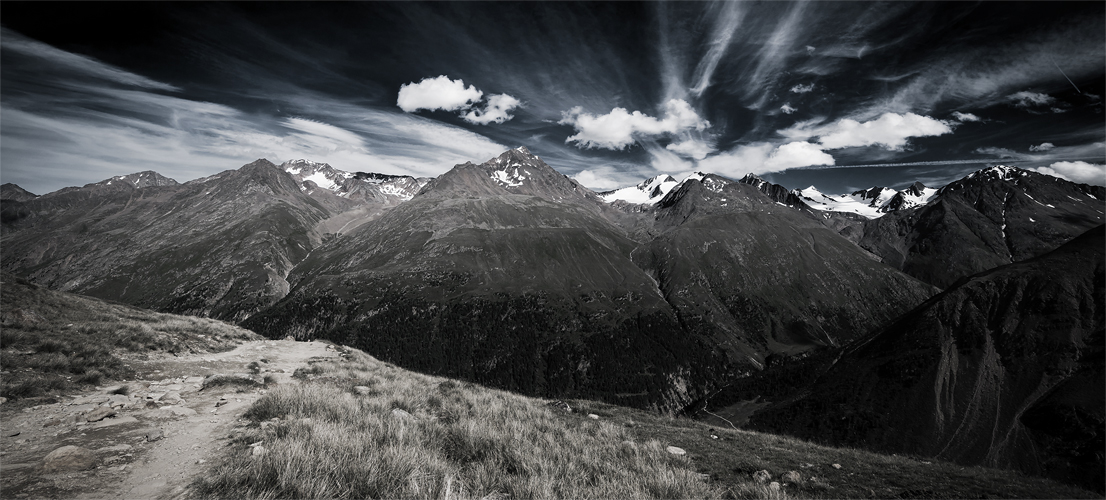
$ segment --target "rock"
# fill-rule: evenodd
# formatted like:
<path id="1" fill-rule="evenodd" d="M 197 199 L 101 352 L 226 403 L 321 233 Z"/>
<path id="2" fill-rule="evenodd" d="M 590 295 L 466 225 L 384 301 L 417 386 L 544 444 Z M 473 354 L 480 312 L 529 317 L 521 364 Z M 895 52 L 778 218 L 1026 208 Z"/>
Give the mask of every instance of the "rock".
<path id="1" fill-rule="evenodd" d="M 171 384 L 164 387 L 164 389 L 168 392 L 177 392 L 182 390 L 183 389 L 183 385 L 179 384 Z"/>
<path id="2" fill-rule="evenodd" d="M 117 385 L 115 386 L 111 386 L 104 389 L 104 392 L 108 394 L 112 394 L 113 395 L 125 390 L 127 390 L 123 388 L 126 386 Z"/>
<path id="3" fill-rule="evenodd" d="M 120 445 L 109 446 L 100 448 L 95 451 L 99 452 L 115 452 L 131 450 L 132 446 L 127 444 L 118 444 Z"/>
<path id="4" fill-rule="evenodd" d="M 559 400 L 554 400 L 556 401 L 551 401 L 547 403 L 547 407 L 548 406 L 561 410 L 567 413 L 572 413 L 573 409 L 566 402 Z"/>
<path id="5" fill-rule="evenodd" d="M 251 457 L 256 458 L 262 456 L 267 453 L 267 449 L 262 446 L 258 445 L 259 446 L 254 446 L 251 452 Z"/>
<path id="6" fill-rule="evenodd" d="M 20 435 L 21 433 L 20 431 L 16 431 L 12 432 L 13 431 L 7 431 L 9 432 L 5 432 L 6 437 L 14 437 Z"/>
<path id="7" fill-rule="evenodd" d="M 97 465 L 97 461 L 93 453 L 87 449 L 70 445 L 58 448 L 47 455 L 44 459 L 44 470 L 48 472 L 59 471 L 71 471 L 91 469 Z"/>
<path id="8" fill-rule="evenodd" d="M 414 416 L 404 410 L 397 408 L 391 410 L 392 416 L 398 418 L 402 420 L 413 420 Z"/>
<path id="9" fill-rule="evenodd" d="M 599 416 L 595 414 L 588 414 L 587 417 L 591 419 L 598 420 L 599 418 Z"/>
<path id="10" fill-rule="evenodd" d="M 160 392 L 158 393 L 151 393 L 147 394 L 146 399 L 148 401 L 159 401 L 164 397 L 166 393 L 162 393 Z"/>
<path id="11" fill-rule="evenodd" d="M 179 393 L 175 391 L 167 393 L 161 397 L 160 401 L 171 403 L 177 403 L 183 401 Z"/>
<path id="12" fill-rule="evenodd" d="M 183 382 L 186 384 L 197 384 L 202 383 L 204 378 L 202 377 L 197 376 L 193 376 L 191 377 L 186 377 Z"/>
<path id="13" fill-rule="evenodd" d="M 284 338 L 285 341 L 295 341 L 295 337 L 290 335 Z"/>
<path id="14" fill-rule="evenodd" d="M 752 474 L 753 480 L 757 482 L 762 484 L 766 484 L 771 481 L 771 477 L 770 473 L 766 470 L 759 470 Z"/>
<path id="15" fill-rule="evenodd" d="M 164 435 L 161 429 L 150 429 L 145 432 L 144 436 L 147 443 L 148 442 L 153 442 L 161 439 Z"/>
<path id="16" fill-rule="evenodd" d="M 139 422 L 134 416 L 119 416 L 112 418 L 103 420 L 99 422 L 90 425 L 89 428 L 100 428 L 124 424 Z"/>
<path id="17" fill-rule="evenodd" d="M 833 466 L 832 467 L 836 469 L 840 469 L 843 467 L 839 464 L 835 463 L 831 465 Z"/>
<path id="18" fill-rule="evenodd" d="M 116 414 L 115 410 L 108 407 L 99 407 L 86 414 L 84 418 L 88 422 L 97 422 L 107 417 L 113 416 Z"/>
<path id="19" fill-rule="evenodd" d="M 196 411 L 190 408 L 184 407 L 174 407 L 170 409 L 174 415 L 183 416 L 193 416 L 198 415 Z"/>
<path id="20" fill-rule="evenodd" d="M 111 397 L 105 396 L 95 396 L 90 399 L 90 402 L 96 404 L 104 403 L 109 401 Z"/>
<path id="21" fill-rule="evenodd" d="M 681 456 L 686 455 L 686 451 L 681 448 L 673 446 L 668 446 L 666 449 L 667 452 L 671 454 Z"/>
<path id="22" fill-rule="evenodd" d="M 6 397 L 0 397 L 0 404 L 6 403 L 7 399 Z"/>
<path id="23" fill-rule="evenodd" d="M 216 408 L 220 407 L 230 402 L 224 399 L 221 399 L 215 403 Z"/>
<path id="24" fill-rule="evenodd" d="M 776 482 L 772 482 L 768 484 L 768 489 L 773 492 L 779 492 L 781 488 L 781 487 L 780 483 Z"/>
<path id="25" fill-rule="evenodd" d="M 125 406 L 131 403 L 131 397 L 124 395 L 112 395 L 109 402 L 113 408 L 118 406 L 119 407 Z"/>
<path id="26" fill-rule="evenodd" d="M 352 388 L 354 392 L 355 393 L 359 395 L 365 395 L 369 394 L 371 391 L 370 387 L 364 386 L 356 386 Z"/>
<path id="27" fill-rule="evenodd" d="M 790 483 L 799 484 L 802 482 L 802 478 L 799 472 L 791 470 L 785 473 L 781 476 L 781 480 L 785 483 Z"/>

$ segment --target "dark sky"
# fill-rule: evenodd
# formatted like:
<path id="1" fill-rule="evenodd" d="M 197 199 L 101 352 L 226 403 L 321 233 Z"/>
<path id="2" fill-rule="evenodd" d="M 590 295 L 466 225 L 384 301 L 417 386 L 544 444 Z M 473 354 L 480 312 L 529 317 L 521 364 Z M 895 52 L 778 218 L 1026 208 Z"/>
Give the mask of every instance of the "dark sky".
<path id="1" fill-rule="evenodd" d="M 327 162 L 342 170 L 437 176 L 459 162 L 484 160 L 522 144 L 559 170 L 596 189 L 626 186 L 663 172 L 679 177 L 697 169 L 737 178 L 751 171 L 793 189 L 815 184 L 822 192 L 837 193 L 878 185 L 898 188 L 917 180 L 936 187 L 986 165 L 1000 163 L 1040 169 L 1078 181 L 1106 184 L 1106 118 L 1102 112 L 1106 77 L 1106 5 L 1101 2 L 889 2 L 674 2 L 196 3 L 3 2 L 0 6 L 0 178 L 39 194 L 137 171 L 154 170 L 183 182 L 264 158 L 277 162 L 298 158 Z"/>

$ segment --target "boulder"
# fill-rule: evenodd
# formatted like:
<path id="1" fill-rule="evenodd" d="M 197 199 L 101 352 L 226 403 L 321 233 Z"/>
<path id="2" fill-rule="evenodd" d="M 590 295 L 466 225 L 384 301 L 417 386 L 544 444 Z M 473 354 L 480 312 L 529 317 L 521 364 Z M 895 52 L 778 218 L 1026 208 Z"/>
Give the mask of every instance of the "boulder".
<path id="1" fill-rule="evenodd" d="M 587 417 L 591 419 L 598 420 L 599 418 L 600 417 L 596 414 L 588 414 Z"/>
<path id="2" fill-rule="evenodd" d="M 47 455 L 44 459 L 44 470 L 48 472 L 63 471 L 74 471 L 91 469 L 97 465 L 97 460 L 93 452 L 85 448 L 69 445 L 56 449 Z"/>
<path id="3" fill-rule="evenodd" d="M 667 452 L 671 454 L 681 456 L 686 455 L 686 451 L 681 448 L 673 446 L 668 446 L 666 449 Z"/>
<path id="4" fill-rule="evenodd" d="M 85 415 L 84 417 L 87 422 L 96 422 L 108 417 L 114 416 L 116 413 L 116 411 L 109 407 L 98 407 Z"/>
<path id="5" fill-rule="evenodd" d="M 785 483 L 789 483 L 798 484 L 802 482 L 802 478 L 799 472 L 792 470 L 785 473 L 781 476 L 781 480 Z"/>
<path id="6" fill-rule="evenodd" d="M 175 391 L 167 393 L 161 397 L 160 401 L 164 402 L 173 403 L 178 403 L 182 401 L 182 399 L 179 393 Z"/>
<path id="7" fill-rule="evenodd" d="M 766 470 L 760 470 L 753 473 L 752 476 L 753 480 L 757 482 L 762 484 L 766 484 L 770 482 L 772 477 L 770 473 Z"/>

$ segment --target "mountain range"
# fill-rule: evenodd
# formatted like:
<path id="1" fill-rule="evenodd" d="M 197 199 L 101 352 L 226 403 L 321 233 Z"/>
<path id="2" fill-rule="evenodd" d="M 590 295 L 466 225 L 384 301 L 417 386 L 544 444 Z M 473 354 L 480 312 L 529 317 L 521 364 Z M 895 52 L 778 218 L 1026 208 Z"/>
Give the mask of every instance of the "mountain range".
<path id="1" fill-rule="evenodd" d="M 865 368 L 904 338 L 917 338 L 917 357 L 902 347 L 915 376 L 945 358 L 922 344 L 947 346 L 953 337 L 977 350 L 956 360 L 983 359 L 958 369 L 993 378 L 1021 368 L 999 368 L 986 346 L 1003 342 L 976 327 L 1004 322 L 1027 338 L 1020 346 L 1048 343 L 1078 373 L 1085 346 L 1093 346 L 1098 285 L 1061 285 L 1070 296 L 1054 304 L 1081 323 L 1079 332 L 1037 328 L 1053 305 L 1041 306 L 1042 285 L 1009 285 L 1026 304 L 980 286 L 980 273 L 1026 278 L 1032 269 L 1069 267 L 1074 284 L 1086 265 L 1065 244 L 1092 248 L 1104 215 L 1105 190 L 1011 167 L 989 167 L 936 190 L 917 183 L 900 191 L 877 187 L 843 196 L 824 196 L 815 189 L 790 190 L 750 174 L 739 181 L 700 172 L 679 181 L 664 175 L 618 191 L 594 193 L 520 146 L 480 164 L 464 163 L 433 179 L 345 171 L 301 159 L 277 166 L 265 160 L 182 184 L 149 171 L 37 196 L 8 183 L 1 188 L 3 258 L 0 267 L 45 286 L 159 310 L 230 320 L 271 338 L 332 339 L 405 367 L 548 397 L 585 397 L 668 412 L 693 411 L 758 377 L 771 377 L 805 360 L 846 359 L 812 368 L 799 393 L 850 366 L 838 379 L 888 395 L 900 374 Z M 1016 458 L 1028 445 L 1043 449 L 1041 461 L 1071 450 L 1068 442 L 1036 427 L 1009 424 L 1010 418 L 1061 413 L 1085 424 L 1085 412 L 1063 413 L 1064 398 L 1084 399 L 1087 376 L 1052 377 L 1039 385 L 1036 399 L 1016 400 L 1001 391 L 1037 380 L 1028 374 L 1015 382 L 974 386 L 1007 420 L 959 409 L 961 396 L 931 404 L 915 397 L 886 419 L 847 420 L 846 431 L 826 428 L 835 439 L 861 444 L 880 428 L 917 430 L 915 444 L 953 428 L 969 429 L 972 436 L 1001 431 L 1033 436 L 1000 445 L 966 444 L 964 450 L 907 446 L 910 452 L 1060 475 L 1056 466 L 1034 468 Z M 835 386 L 817 392 L 843 397 L 829 404 L 782 391 L 751 422 L 805 435 L 826 430 L 804 422 L 834 408 L 878 408 L 879 399 L 852 400 L 849 392 Z M 942 416 L 940 425 L 918 417 L 920 410 Z M 949 395 L 969 390 L 949 381 Z M 973 307 L 945 305 L 967 300 Z"/>

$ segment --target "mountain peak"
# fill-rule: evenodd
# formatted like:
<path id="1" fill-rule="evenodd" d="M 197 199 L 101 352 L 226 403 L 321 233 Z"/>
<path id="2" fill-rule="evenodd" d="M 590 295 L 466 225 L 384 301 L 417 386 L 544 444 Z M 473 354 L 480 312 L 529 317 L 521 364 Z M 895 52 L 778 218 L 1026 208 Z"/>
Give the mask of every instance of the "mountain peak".
<path id="1" fill-rule="evenodd" d="M 648 179 L 634 186 L 603 192 L 599 194 L 606 202 L 610 203 L 619 200 L 634 204 L 654 204 L 658 202 L 679 183 L 671 176 L 667 174 L 662 174 Z"/>
<path id="2" fill-rule="evenodd" d="M 0 188 L 0 199 L 20 201 L 27 201 L 38 197 L 39 196 L 34 194 L 13 183 L 4 183 Z"/>
<path id="3" fill-rule="evenodd" d="M 95 184 L 104 185 L 112 185 L 119 183 L 132 186 L 139 189 L 152 186 L 171 186 L 179 184 L 175 180 L 164 176 L 156 172 L 148 170 L 131 174 L 116 176 Z"/>

